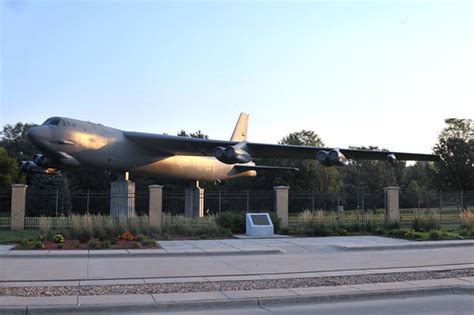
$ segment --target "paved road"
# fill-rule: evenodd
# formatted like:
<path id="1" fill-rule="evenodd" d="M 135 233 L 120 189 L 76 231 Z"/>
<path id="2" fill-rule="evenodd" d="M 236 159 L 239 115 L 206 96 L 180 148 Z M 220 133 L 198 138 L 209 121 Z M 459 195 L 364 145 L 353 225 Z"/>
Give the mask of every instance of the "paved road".
<path id="1" fill-rule="evenodd" d="M 47 280 L 116 279 L 133 278 L 170 277 L 201 277 L 217 275 L 262 275 L 270 273 L 289 273 L 368 269 L 450 265 L 474 263 L 474 253 L 472 246 L 423 249 L 363 250 L 346 250 L 333 246 L 334 242 L 344 243 L 346 246 L 362 244 L 369 242 L 384 244 L 402 243 L 406 241 L 372 237 L 357 238 L 347 237 L 345 238 L 301 238 L 296 244 L 275 240 L 260 240 L 253 242 L 246 240 L 207 241 L 196 242 L 201 248 L 205 247 L 209 250 L 219 242 L 230 242 L 235 246 L 261 246 L 265 244 L 282 249 L 287 253 L 282 254 L 252 255 L 190 256 L 158 257 L 32 257 L 1 257 L 0 262 L 0 281 Z M 169 246 L 183 247 L 190 244 L 176 242 L 175 245 L 165 244 Z"/>
<path id="2" fill-rule="evenodd" d="M 80 315 L 91 315 L 95 314 L 108 315 L 116 314 L 118 315 L 163 314 L 174 315 L 172 314 L 195 315 L 238 315 L 242 314 L 251 315 L 262 315 L 275 314 L 282 315 L 286 314 L 291 315 L 321 314 L 330 315 L 357 315 L 361 314 L 370 315 L 380 314 L 391 315 L 410 315 L 414 314 L 423 315 L 445 315 L 449 314 L 462 315 L 469 315 L 474 314 L 474 297 L 470 295 L 450 295 L 446 296 L 437 296 L 375 300 L 338 303 L 312 304 L 305 304 L 257 308 L 245 308 L 223 309 L 168 312 L 148 312 L 132 313 L 128 312 L 120 313 L 115 312 L 111 313 L 105 312 L 95 313 L 91 312 L 83 313 L 74 313 Z"/>

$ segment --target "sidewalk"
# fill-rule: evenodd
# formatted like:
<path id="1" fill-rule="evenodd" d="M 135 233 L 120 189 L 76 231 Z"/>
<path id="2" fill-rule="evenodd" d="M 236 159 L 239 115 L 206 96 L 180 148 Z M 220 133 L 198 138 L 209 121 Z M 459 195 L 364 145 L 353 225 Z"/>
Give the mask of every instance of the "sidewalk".
<path id="1" fill-rule="evenodd" d="M 412 241 L 375 236 L 358 236 L 354 237 L 335 237 L 303 238 L 299 237 L 243 239 L 203 240 L 159 241 L 160 249 L 101 250 L 11 250 L 13 246 L 5 245 L 0 245 L 0 257 L 6 258 L 11 257 L 53 257 L 60 256 L 89 257 L 122 256 L 126 257 L 145 256 L 166 256 L 237 255 L 271 254 L 315 252 L 356 251 L 410 249 L 444 248 L 474 246 L 474 240 L 436 241 Z"/>
<path id="2" fill-rule="evenodd" d="M 378 298 L 397 295 L 474 294 L 474 241 L 418 242 L 374 236 L 354 237 L 201 240 L 193 241 L 159 241 L 162 248 L 155 254 L 149 250 L 95 251 L 17 251 L 4 246 L 0 246 L 0 311 L 17 312 L 21 314 L 40 312 L 58 314 L 73 310 L 102 310 L 112 312 L 127 309 L 134 310 L 151 309 L 187 309 L 287 303 L 309 303 Z"/>
<path id="3" fill-rule="evenodd" d="M 322 287 L 308 287 L 285 289 L 250 290 L 242 291 L 222 291 L 179 293 L 156 294 L 114 295 L 101 295 L 85 296 L 81 295 L 44 297 L 22 297 L 0 296 L 0 312 L 20 314 L 33 314 L 37 312 L 58 313 L 66 313 L 74 310 L 89 311 L 105 311 L 109 312 L 131 310 L 135 312 L 143 310 L 183 310 L 252 306 L 261 306 L 281 304 L 332 302 L 406 296 L 462 294 L 474 295 L 474 277 L 463 277 L 463 278 L 376 283 Z"/>

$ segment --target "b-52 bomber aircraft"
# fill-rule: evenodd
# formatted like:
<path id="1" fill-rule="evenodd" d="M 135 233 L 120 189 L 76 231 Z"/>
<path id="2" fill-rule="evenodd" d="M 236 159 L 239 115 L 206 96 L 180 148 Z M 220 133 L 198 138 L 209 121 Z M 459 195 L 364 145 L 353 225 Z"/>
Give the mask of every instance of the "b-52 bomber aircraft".
<path id="1" fill-rule="evenodd" d="M 241 176 L 256 176 L 258 170 L 279 170 L 294 169 L 284 167 L 256 165 L 253 159 L 258 158 L 289 159 L 316 159 L 323 165 L 328 167 L 345 165 L 349 159 L 374 160 L 385 160 L 394 165 L 399 160 L 438 161 L 438 155 L 390 152 L 288 145 L 278 145 L 247 142 L 248 115 L 241 112 L 230 141 L 215 140 L 125 131 L 85 121 L 62 117 L 50 117 L 42 125 L 30 128 L 28 135 L 33 144 L 42 152 L 34 156 L 33 161 L 21 161 L 21 169 L 26 172 L 53 173 L 64 167 L 91 166 L 106 169 L 140 173 L 152 176 L 165 176 L 192 180 L 221 181 Z"/>

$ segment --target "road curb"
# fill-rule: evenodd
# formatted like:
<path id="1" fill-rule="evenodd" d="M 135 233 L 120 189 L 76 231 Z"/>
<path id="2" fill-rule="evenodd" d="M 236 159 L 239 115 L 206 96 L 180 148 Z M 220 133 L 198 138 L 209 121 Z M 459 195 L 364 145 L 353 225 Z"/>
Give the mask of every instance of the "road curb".
<path id="1" fill-rule="evenodd" d="M 345 251 L 367 251 L 388 250 L 421 249 L 443 248 L 450 247 L 470 247 L 474 246 L 474 242 L 469 242 L 463 243 L 460 240 L 459 243 L 453 243 L 425 244 L 421 243 L 417 244 L 407 244 L 393 245 L 371 246 L 360 246 L 348 247 L 340 245 L 333 245 L 338 248 Z"/>
<path id="2" fill-rule="evenodd" d="M 140 304 L 103 304 L 58 306 L 60 305 L 42 306 L 0 307 L 0 314 L 22 314 L 26 315 L 47 314 L 60 314 L 69 313 L 134 311 L 135 312 L 158 311 L 175 311 L 221 309 L 236 307 L 240 308 L 273 306 L 278 305 L 306 304 L 313 303 L 326 303 L 375 299 L 394 298 L 420 296 L 447 295 L 455 294 L 464 295 L 474 295 L 474 287 L 468 286 L 439 286 L 428 288 L 414 288 L 404 289 L 346 293 L 340 294 L 322 294 L 316 295 L 279 297 L 249 298 L 226 300 L 208 300 L 173 302 L 163 302 Z"/>
<path id="3" fill-rule="evenodd" d="M 30 254 L 22 253 L 18 254 L 2 253 L 0 254 L 0 258 L 27 258 L 31 259 L 38 258 L 101 258 L 108 257 L 112 258 L 125 257 L 165 257 L 210 256 L 232 256 L 255 255 L 281 254 L 286 252 L 280 249 L 270 249 L 266 250 L 257 250 L 235 251 L 198 252 L 165 252 L 167 253 L 159 252 L 155 253 L 149 252 L 144 253 L 136 252 L 118 253 L 114 252 L 106 253 L 94 253 L 93 251 L 89 253 L 68 253 L 63 251 L 53 252 L 49 251 L 44 253 L 39 253 L 35 250 Z"/>

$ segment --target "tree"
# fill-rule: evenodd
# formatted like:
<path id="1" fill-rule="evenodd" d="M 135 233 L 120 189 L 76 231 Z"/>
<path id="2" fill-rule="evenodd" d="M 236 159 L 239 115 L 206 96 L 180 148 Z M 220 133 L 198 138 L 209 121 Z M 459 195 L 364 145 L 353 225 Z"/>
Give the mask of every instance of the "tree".
<path id="1" fill-rule="evenodd" d="M 9 188 L 11 184 L 16 183 L 24 182 L 24 178 L 20 176 L 18 164 L 16 160 L 8 155 L 6 149 L 0 146 L 0 189 L 5 189 Z"/>
<path id="2" fill-rule="evenodd" d="M 28 188 L 27 199 L 27 215 L 30 216 L 42 216 L 40 215 L 51 216 L 65 214 L 73 210 L 70 191 L 67 178 L 58 172 L 57 174 L 32 174 Z"/>
<path id="3" fill-rule="evenodd" d="M 17 159 L 17 161 L 24 160 L 30 160 L 35 153 L 37 153 L 37 149 L 31 143 L 27 136 L 29 129 L 35 126 L 35 124 L 29 123 L 23 123 L 19 122 L 14 125 L 9 124 L 5 125 L 0 133 L 0 145 L 4 147 L 9 155 Z"/>
<path id="4" fill-rule="evenodd" d="M 474 150 L 474 125 L 472 119 L 462 119 L 450 118 L 445 120 L 447 126 L 443 129 L 438 138 L 438 142 L 433 149 L 435 154 L 440 157 L 440 161 L 435 164 L 434 174 L 435 172 L 434 180 L 435 184 L 439 189 L 446 190 L 474 190 L 474 171 L 473 166 L 474 160 L 473 156 Z"/>
<path id="5" fill-rule="evenodd" d="M 177 136 L 189 137 L 194 138 L 198 138 L 209 139 L 208 135 L 202 133 L 201 130 L 196 131 L 198 132 L 190 133 L 188 134 L 185 130 L 181 130 L 181 131 L 177 133 Z"/>
<path id="6" fill-rule="evenodd" d="M 275 164 L 290 167 L 295 167 L 299 169 L 299 172 L 290 171 L 282 173 L 277 178 L 283 183 L 290 186 L 294 190 L 308 191 L 325 192 L 338 192 L 342 187 L 342 178 L 339 169 L 335 167 L 329 167 L 322 166 L 318 161 L 314 160 L 296 160 L 276 161 Z M 325 145 L 322 140 L 314 131 L 302 130 L 302 131 L 290 133 L 281 140 L 278 144 L 289 145 L 298 145 L 322 147 Z"/>

